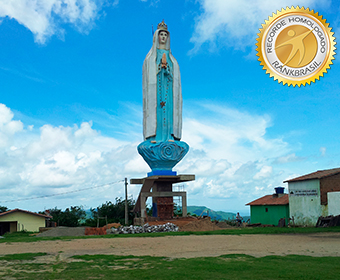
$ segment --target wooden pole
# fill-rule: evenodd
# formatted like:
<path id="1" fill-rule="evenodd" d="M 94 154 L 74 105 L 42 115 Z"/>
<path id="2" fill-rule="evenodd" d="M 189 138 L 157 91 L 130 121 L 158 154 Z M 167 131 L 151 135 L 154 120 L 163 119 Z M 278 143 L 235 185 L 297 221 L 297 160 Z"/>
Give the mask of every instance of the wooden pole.
<path id="1" fill-rule="evenodd" d="M 125 225 L 128 225 L 128 198 L 127 189 L 128 181 L 127 183 L 127 178 L 125 178 Z"/>

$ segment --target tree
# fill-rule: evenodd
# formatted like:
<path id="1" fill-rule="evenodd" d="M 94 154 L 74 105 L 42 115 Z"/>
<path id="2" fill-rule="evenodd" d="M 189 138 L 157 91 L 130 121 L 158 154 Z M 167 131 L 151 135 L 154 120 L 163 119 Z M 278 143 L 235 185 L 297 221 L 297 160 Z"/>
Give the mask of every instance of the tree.
<path id="1" fill-rule="evenodd" d="M 0 213 L 1 213 L 9 211 L 9 209 L 7 207 L 3 206 L 0 205 Z"/>
<path id="2" fill-rule="evenodd" d="M 71 208 L 66 208 L 65 212 L 61 210 L 56 207 L 53 209 L 49 209 L 51 217 L 53 218 L 50 220 L 56 222 L 58 226 L 62 226 L 75 227 L 80 226 L 81 220 L 83 220 L 86 216 L 86 214 L 82 206 L 71 206 Z"/>
<path id="3" fill-rule="evenodd" d="M 121 198 L 116 198 L 114 203 L 108 201 L 100 206 L 96 208 L 91 208 L 92 218 L 86 220 L 85 225 L 92 226 L 97 226 L 97 217 L 107 217 L 108 223 L 118 223 L 125 224 L 125 201 Z M 134 216 L 132 211 L 136 202 L 131 198 L 127 200 L 128 206 L 128 216 L 129 224 L 132 224 Z M 100 226 L 105 225 L 105 220 L 100 219 Z"/>

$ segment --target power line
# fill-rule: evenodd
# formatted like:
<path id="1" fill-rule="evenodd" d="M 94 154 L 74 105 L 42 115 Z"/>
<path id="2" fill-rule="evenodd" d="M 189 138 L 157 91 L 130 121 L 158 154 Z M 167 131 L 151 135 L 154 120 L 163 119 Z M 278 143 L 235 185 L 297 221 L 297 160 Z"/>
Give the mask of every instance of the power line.
<path id="1" fill-rule="evenodd" d="M 0 202 L 1 203 L 15 202 L 20 201 L 37 199 L 41 198 L 52 197 L 66 194 L 79 192 L 91 189 L 99 188 L 102 187 L 116 184 L 122 182 L 124 182 L 124 180 L 120 180 L 118 181 L 109 183 L 100 185 L 77 190 L 60 193 L 56 194 L 46 195 L 34 197 L 18 199 L 13 200 L 1 201 Z"/>

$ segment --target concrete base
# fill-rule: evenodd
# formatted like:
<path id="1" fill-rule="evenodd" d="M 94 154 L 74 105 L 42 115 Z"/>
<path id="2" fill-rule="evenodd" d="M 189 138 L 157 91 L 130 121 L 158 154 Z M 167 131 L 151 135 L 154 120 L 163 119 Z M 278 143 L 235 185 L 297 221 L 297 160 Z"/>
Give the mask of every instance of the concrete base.
<path id="1" fill-rule="evenodd" d="M 134 220 L 133 225 L 138 226 L 143 226 L 146 222 L 146 218 L 138 217 L 134 218 Z"/>
<path id="2" fill-rule="evenodd" d="M 173 206 L 172 199 L 174 196 L 178 196 L 182 197 L 182 209 L 183 217 L 187 217 L 187 203 L 186 192 L 172 192 L 172 185 L 176 183 L 191 181 L 195 180 L 195 175 L 178 175 L 176 176 L 154 176 L 138 179 L 131 179 L 130 182 L 132 184 L 143 184 L 140 193 L 133 211 L 138 214 L 143 219 L 147 217 L 146 210 L 146 201 L 148 197 L 153 197 L 153 204 L 157 204 L 158 198 L 171 198 L 171 204 L 168 199 L 167 205 L 163 205 L 159 208 L 165 209 L 166 208 L 169 210 L 161 210 L 165 213 L 157 213 L 157 217 L 160 218 L 160 216 L 164 218 L 171 218 L 174 209 L 170 207 Z"/>

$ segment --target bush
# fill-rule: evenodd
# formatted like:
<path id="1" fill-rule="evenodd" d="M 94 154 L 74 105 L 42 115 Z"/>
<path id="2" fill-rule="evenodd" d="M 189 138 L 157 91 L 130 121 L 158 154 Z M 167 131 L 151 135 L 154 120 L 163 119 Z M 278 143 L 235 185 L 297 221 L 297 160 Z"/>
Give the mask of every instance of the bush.
<path id="1" fill-rule="evenodd" d="M 51 217 L 53 218 L 50 220 L 56 222 L 58 226 L 62 226 L 75 227 L 80 226 L 80 224 L 81 220 L 85 218 L 86 214 L 82 206 L 71 206 L 71 208 L 66 208 L 65 212 L 61 210 L 56 207 L 53 209 L 49 209 Z"/>
<path id="2" fill-rule="evenodd" d="M 125 224 L 125 201 L 121 198 L 116 198 L 114 203 L 108 201 L 100 206 L 96 208 L 91 208 L 92 218 L 86 220 L 83 225 L 93 227 L 97 226 L 97 217 L 103 218 L 107 218 L 107 223 L 118 223 Z M 132 198 L 127 200 L 128 206 L 128 218 L 129 224 L 133 223 L 134 214 L 132 212 L 135 202 Z M 106 223 L 106 219 L 99 219 L 99 226 L 104 226 Z"/>
<path id="3" fill-rule="evenodd" d="M 8 207 L 2 206 L 0 204 L 0 213 L 6 212 L 10 210 L 11 209 L 6 208 Z"/>

